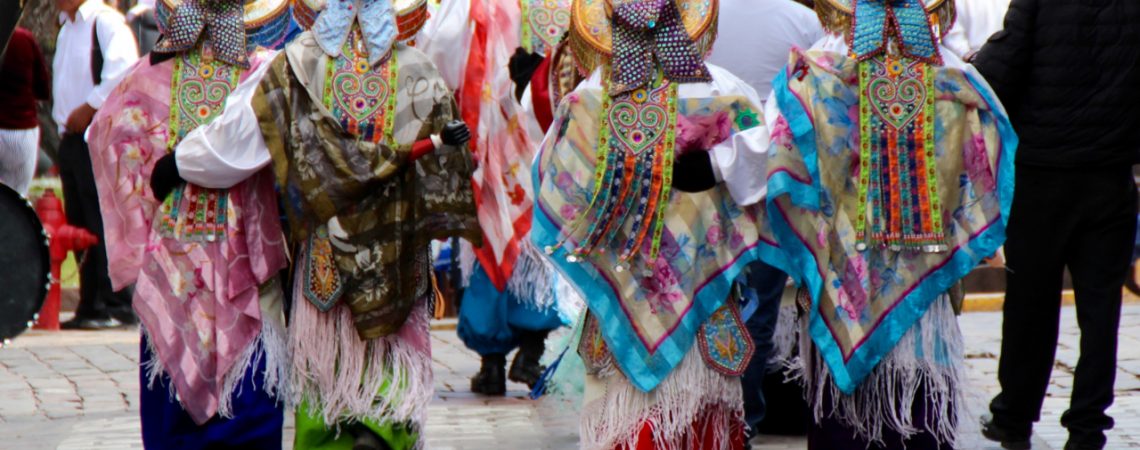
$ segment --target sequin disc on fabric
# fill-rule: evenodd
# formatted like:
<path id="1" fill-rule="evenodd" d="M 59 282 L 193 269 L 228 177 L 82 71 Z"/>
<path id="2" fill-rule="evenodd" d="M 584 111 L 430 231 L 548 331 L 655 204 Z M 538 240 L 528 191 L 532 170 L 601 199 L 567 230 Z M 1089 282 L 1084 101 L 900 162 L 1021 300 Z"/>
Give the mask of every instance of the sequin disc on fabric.
<path id="1" fill-rule="evenodd" d="M 904 249 L 928 252 L 941 252 L 947 249 L 934 154 L 934 68 L 922 61 L 878 55 L 859 63 L 860 154 L 859 197 L 856 230 L 860 250 L 879 245 L 896 251 Z"/>
<path id="2" fill-rule="evenodd" d="M 743 374 L 749 363 L 755 351 L 755 345 L 747 331 L 736 307 L 732 302 L 726 302 L 702 325 L 698 334 L 698 344 L 702 355 L 708 365 L 715 370 L 727 376 L 739 376 Z"/>
<path id="3" fill-rule="evenodd" d="M 362 41 L 356 24 L 345 41 L 341 54 L 337 57 L 328 59 L 323 98 L 323 103 L 342 126 L 344 131 L 363 140 L 375 143 L 391 142 L 391 134 L 394 128 L 393 120 L 395 115 L 398 67 L 394 51 L 387 60 L 375 67 L 371 65 L 366 51 L 359 45 Z"/>
<path id="4" fill-rule="evenodd" d="M 213 58 L 211 47 L 202 44 L 193 50 L 179 54 L 175 59 L 171 83 L 170 119 L 168 147 L 172 149 L 188 134 L 199 126 L 209 123 L 221 113 L 230 94 L 237 85 L 244 69 Z M 189 240 L 215 241 L 224 238 L 228 211 L 228 193 L 224 190 L 209 189 L 185 183 L 174 189 L 172 194 L 166 198 L 161 207 L 159 230 L 163 236 Z"/>

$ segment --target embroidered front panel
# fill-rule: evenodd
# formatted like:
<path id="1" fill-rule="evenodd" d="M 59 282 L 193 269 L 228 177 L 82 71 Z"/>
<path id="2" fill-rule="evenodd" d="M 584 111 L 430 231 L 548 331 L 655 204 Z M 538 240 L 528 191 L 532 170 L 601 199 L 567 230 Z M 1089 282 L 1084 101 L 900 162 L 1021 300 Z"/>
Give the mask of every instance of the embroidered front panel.
<path id="1" fill-rule="evenodd" d="M 583 360 L 587 375 L 597 375 L 604 370 L 613 366 L 613 357 L 608 348 L 599 329 L 599 323 L 592 313 L 587 312 L 577 350 L 579 355 Z"/>
<path id="2" fill-rule="evenodd" d="M 630 222 L 629 239 L 620 244 L 620 260 L 625 268 L 648 240 L 648 255 L 643 259 L 650 272 L 659 252 L 665 206 L 670 198 L 672 170 L 676 140 L 677 109 L 676 102 L 678 85 L 658 74 L 649 85 L 615 96 L 604 95 L 602 104 L 593 194 L 587 209 L 576 219 L 571 229 L 578 229 L 587 218 L 589 222 L 585 236 L 571 252 L 570 258 L 585 256 L 592 252 L 619 251 L 609 247 L 616 235 Z"/>
<path id="3" fill-rule="evenodd" d="M 748 334 L 734 302 L 727 302 L 716 310 L 701 327 L 698 336 L 698 344 L 702 355 L 709 366 L 720 373 L 730 376 L 739 376 L 743 374 L 749 363 L 755 350 L 755 345 L 751 338 Z"/>
<path id="4" fill-rule="evenodd" d="M 173 149 L 185 136 L 198 127 L 208 123 L 222 112 L 227 98 L 236 86 L 243 72 L 242 68 L 213 59 L 211 47 L 201 45 L 191 51 L 182 53 L 175 58 L 171 88 L 168 148 Z M 190 184 L 181 184 L 163 203 L 160 216 L 159 231 L 165 237 L 187 240 L 213 241 L 224 238 L 228 210 L 228 193 L 224 190 L 209 189 Z"/>
<path id="5" fill-rule="evenodd" d="M 398 68 L 395 53 L 375 67 L 370 64 L 367 51 L 363 48 L 359 30 L 354 24 L 354 30 L 349 35 L 339 56 L 328 59 L 323 94 L 323 104 L 338 121 L 346 133 L 372 143 L 391 142 L 395 114 Z"/>
<path id="6" fill-rule="evenodd" d="M 320 226 L 310 237 L 307 243 L 308 250 L 305 254 L 303 293 L 306 299 L 321 311 L 326 312 L 330 310 L 339 299 L 344 288 L 343 281 L 336 263 L 326 227 Z"/>
<path id="7" fill-rule="evenodd" d="M 521 0 L 520 4 L 522 15 L 521 41 L 523 48 L 529 52 L 543 54 L 553 50 L 562 38 L 570 24 L 570 2 L 566 0 Z"/>
<path id="8" fill-rule="evenodd" d="M 941 252 L 947 250 L 936 172 L 934 150 L 934 74 L 932 66 L 921 61 L 886 57 L 880 55 L 858 63 L 860 93 L 859 102 L 860 151 L 859 200 L 855 227 L 860 250 L 877 245 L 896 250 L 906 249 L 927 252 Z"/>

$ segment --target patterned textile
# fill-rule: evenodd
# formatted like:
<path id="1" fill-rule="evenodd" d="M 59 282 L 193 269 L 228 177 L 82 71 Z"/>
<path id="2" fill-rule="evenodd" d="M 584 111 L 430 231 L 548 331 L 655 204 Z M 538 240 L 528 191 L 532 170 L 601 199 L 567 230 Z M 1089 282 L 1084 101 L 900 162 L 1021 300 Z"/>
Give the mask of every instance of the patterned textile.
<path id="1" fill-rule="evenodd" d="M 173 148 L 192 130 L 211 121 L 222 112 L 225 102 L 243 74 L 243 70 L 239 67 L 213 60 L 211 47 L 201 47 L 198 51 L 184 52 L 175 57 L 170 102 L 171 106 L 168 148 Z M 228 195 L 224 190 L 207 189 L 190 184 L 182 184 L 174 189 L 171 196 L 165 198 L 159 212 L 162 218 L 159 224 L 161 233 L 167 237 L 212 241 L 225 238 L 225 230 Z"/>
<path id="2" fill-rule="evenodd" d="M 344 290 L 344 281 L 335 261 L 332 245 L 329 239 L 327 227 L 319 226 L 310 236 L 303 251 L 298 259 L 303 264 L 301 286 L 304 297 L 322 312 L 328 312 L 338 301 Z"/>
<path id="3" fill-rule="evenodd" d="M 604 96 L 602 89 L 581 89 L 565 97 L 533 172 L 538 193 L 532 241 L 540 248 L 552 247 L 551 261 L 583 295 L 592 314 L 596 315 L 604 338 L 622 371 L 638 389 L 648 392 L 664 380 L 690 350 L 701 325 L 728 298 L 731 282 L 743 267 L 760 256 L 764 242 L 775 242 L 760 233 L 767 228 L 759 207 L 741 208 L 732 201 L 724 185 L 698 194 L 673 192 L 667 202 L 659 254 L 647 276 L 645 261 L 637 260 L 630 270 L 619 269 L 620 250 L 613 247 L 580 259 L 568 252 L 585 238 L 584 230 L 570 227 L 588 208 L 597 178 L 596 171 L 600 158 L 599 145 Z M 749 102 L 738 96 L 707 98 L 677 99 L 677 114 L 692 120 L 718 115 L 726 115 L 734 133 L 761 124 Z M 632 224 L 624 224 L 614 238 L 624 244 L 631 236 Z M 566 238 L 566 247 L 553 247 Z"/>
<path id="4" fill-rule="evenodd" d="M 479 241 L 470 181 L 470 158 L 464 148 L 444 146 L 409 167 L 405 161 L 413 143 L 441 130 L 452 117 L 453 104 L 432 64 L 420 52 L 397 43 L 394 50 L 401 81 L 418 88 L 397 90 L 391 142 L 369 142 L 345 131 L 322 105 L 329 57 L 319 48 L 313 35 L 306 32 L 289 44 L 270 69 L 253 101 L 270 152 L 294 242 L 305 242 L 314 231 L 335 217 L 347 236 L 345 246 L 333 245 L 333 253 L 345 282 L 343 299 L 351 309 L 361 338 L 369 339 L 391 334 L 402 326 L 414 302 L 415 272 L 428 263 L 416 257 L 418 249 L 426 248 L 432 239 L 460 236 Z"/>
<path id="5" fill-rule="evenodd" d="M 861 157 L 860 66 L 856 59 L 834 51 L 794 52 L 786 71 L 778 76 L 774 87 L 780 115 L 773 127 L 768 179 L 768 215 L 783 254 L 765 261 L 782 269 L 811 291 L 810 334 L 842 392 L 851 393 L 924 313 L 931 303 L 1002 244 L 1013 191 L 1013 162 L 1017 140 L 1006 116 L 991 90 L 975 72 L 928 65 L 934 88 L 926 93 L 934 101 L 932 114 L 916 104 L 910 113 L 931 118 L 924 126 L 933 130 L 933 157 L 916 152 L 919 158 L 928 158 L 940 202 L 948 251 L 938 253 L 899 251 L 878 247 L 860 250 L 856 225 L 862 198 L 859 191 L 862 168 L 874 163 Z"/>
<path id="6" fill-rule="evenodd" d="M 618 94 L 642 87 L 650 83 L 655 71 L 661 70 L 669 80 L 676 82 L 711 82 L 711 77 L 695 44 L 686 31 L 678 6 L 673 0 L 615 0 L 613 7 L 613 55 L 609 89 L 611 94 Z"/>
<path id="7" fill-rule="evenodd" d="M 555 47 L 561 40 L 569 26 L 570 19 L 569 0 L 519 0 L 522 15 L 520 38 L 522 48 L 531 53 L 546 54 L 553 51 Z"/>
<path id="8" fill-rule="evenodd" d="M 733 302 L 726 302 L 703 324 L 699 333 L 698 341 L 701 354 L 710 367 L 725 375 L 732 376 L 741 376 L 747 367 L 755 350 L 755 345 L 745 326 L 744 322 L 741 318 L 738 305 Z"/>
<path id="9" fill-rule="evenodd" d="M 376 65 L 387 55 L 396 39 L 398 32 L 392 0 L 355 0 L 347 1 L 325 1 L 325 9 L 320 12 L 312 26 L 311 30 L 318 44 L 331 57 L 343 56 L 342 47 L 353 33 L 362 32 L 362 46 L 368 50 L 362 53 L 366 55 L 369 64 Z"/>
<path id="10" fill-rule="evenodd" d="M 670 193 L 677 124 L 677 85 L 658 75 L 645 87 L 614 96 L 604 94 L 601 107 L 605 113 L 599 131 L 596 168 L 593 191 L 587 207 L 564 231 L 566 238 L 574 236 L 583 225 L 587 226 L 586 234 L 576 247 L 567 249 L 573 261 L 597 251 L 621 249 L 619 255 L 619 271 L 628 269 L 632 258 L 646 243 L 649 249 L 644 256 L 647 267 L 651 269 L 657 259 L 664 222 L 665 206 Z M 632 223 L 625 243 L 612 243 L 618 232 L 623 230 L 627 221 Z M 547 253 L 552 253 L 555 248 L 546 248 Z"/>
<path id="11" fill-rule="evenodd" d="M 156 23 L 161 34 L 166 35 L 181 33 L 188 37 L 193 34 L 195 40 L 185 49 L 193 48 L 195 43 L 208 41 L 206 47 L 216 52 L 221 47 L 244 49 L 247 54 L 259 48 L 278 49 L 283 46 L 291 28 L 290 0 L 246 0 L 238 2 L 244 29 L 244 36 L 237 36 L 227 31 L 221 35 L 213 32 L 212 26 L 218 19 L 206 16 L 202 19 L 204 28 L 211 28 L 211 32 L 207 34 L 207 39 L 201 39 L 203 29 L 197 28 L 199 18 L 179 19 L 178 23 L 172 22 L 182 4 L 182 0 L 155 0 Z M 207 10 L 214 8 L 230 8 L 221 4 L 230 0 L 223 0 L 216 5 L 206 6 Z M 192 7 L 192 14 L 199 14 L 203 12 L 201 4 Z M 223 45 L 216 38 L 228 40 Z M 156 48 L 160 53 L 165 51 Z"/>
<path id="12" fill-rule="evenodd" d="M 942 64 L 938 43 L 935 37 L 922 0 L 854 0 L 854 24 L 848 32 L 849 45 L 856 58 L 861 61 L 876 55 L 890 53 L 889 47 L 892 40 L 897 44 L 899 53 L 909 58 L 936 65 Z"/>
<path id="13" fill-rule="evenodd" d="M 934 127 L 927 125 L 935 122 L 934 67 L 920 61 L 876 56 L 859 63 L 859 125 L 860 147 L 858 189 L 859 200 L 855 222 L 857 249 L 864 250 L 869 247 L 885 246 L 895 251 L 905 249 L 913 251 L 940 252 L 947 250 L 935 164 Z M 868 213 L 871 217 L 871 232 L 867 231 Z"/>
<path id="14" fill-rule="evenodd" d="M 397 90 L 398 64 L 393 56 L 374 69 L 369 61 L 368 54 L 357 49 L 361 39 L 358 32 L 350 32 L 339 55 L 328 59 L 322 103 L 338 121 L 346 132 L 372 143 L 391 142 L 394 116 L 391 112 L 395 109 L 397 96 L 390 94 Z"/>
<path id="15" fill-rule="evenodd" d="M 226 416 L 225 402 L 235 385 L 226 381 L 241 374 L 249 362 L 250 348 L 271 320 L 263 317 L 258 307 L 259 287 L 275 277 L 287 263 L 271 173 L 265 170 L 226 191 L 224 233 L 230 239 L 208 241 L 161 233 L 160 204 L 155 201 L 148 185 L 154 162 L 168 152 L 175 60 L 169 60 L 152 66 L 145 57 L 127 76 L 96 115 L 88 134 L 91 147 L 105 150 L 93 154 L 93 167 L 103 216 L 111 279 L 117 290 L 135 282 L 134 308 L 146 328 L 151 331 L 150 339 L 187 412 L 199 425 L 218 413 Z M 267 57 L 266 51 L 250 55 L 251 64 L 256 67 Z"/>
<path id="16" fill-rule="evenodd" d="M 214 55 L 218 60 L 248 69 L 249 63 L 247 56 L 245 26 L 243 20 L 243 0 L 183 0 L 174 9 L 168 21 L 162 21 L 165 25 L 162 30 L 165 37 L 156 44 L 152 51 L 163 53 L 185 52 L 195 47 L 205 32 Z"/>

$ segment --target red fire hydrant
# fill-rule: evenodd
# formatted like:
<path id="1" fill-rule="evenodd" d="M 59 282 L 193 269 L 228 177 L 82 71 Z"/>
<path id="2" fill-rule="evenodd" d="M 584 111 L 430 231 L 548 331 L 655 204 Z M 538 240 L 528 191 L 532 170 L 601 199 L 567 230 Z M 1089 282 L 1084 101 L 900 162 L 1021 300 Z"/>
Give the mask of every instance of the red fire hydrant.
<path id="1" fill-rule="evenodd" d="M 61 307 L 61 288 L 60 284 L 61 266 L 69 251 L 81 251 L 98 243 L 98 238 L 86 230 L 66 223 L 66 219 L 60 199 L 56 196 L 54 190 L 49 189 L 37 200 L 35 208 L 42 224 L 50 237 L 51 276 L 52 280 L 48 295 L 40 312 L 35 328 L 49 330 L 60 330 L 59 316 Z"/>

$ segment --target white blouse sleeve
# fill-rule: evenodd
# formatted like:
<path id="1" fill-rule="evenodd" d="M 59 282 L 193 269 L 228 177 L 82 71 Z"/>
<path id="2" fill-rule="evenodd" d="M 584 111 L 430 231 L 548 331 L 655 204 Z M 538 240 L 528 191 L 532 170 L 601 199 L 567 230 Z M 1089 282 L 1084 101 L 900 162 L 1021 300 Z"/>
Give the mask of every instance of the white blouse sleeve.
<path id="1" fill-rule="evenodd" d="M 714 173 L 718 180 L 725 183 L 733 199 L 738 205 L 745 206 L 759 202 L 766 193 L 766 162 L 770 136 L 766 124 L 761 124 L 736 134 L 709 150 Z M 709 66 L 714 78 L 713 87 L 715 95 L 742 95 L 748 99 L 756 110 L 758 116 L 762 116 L 761 110 L 763 103 L 754 89 L 730 73 L 718 67 Z"/>
<path id="2" fill-rule="evenodd" d="M 271 158 L 260 128 L 260 124 L 251 104 L 252 99 L 258 88 L 261 80 L 271 65 L 269 58 L 235 88 L 228 98 L 224 111 L 210 123 L 199 127 L 187 134 L 175 148 L 175 158 L 180 176 L 188 182 L 207 188 L 223 189 L 231 187 L 248 178 L 269 164 Z"/>

